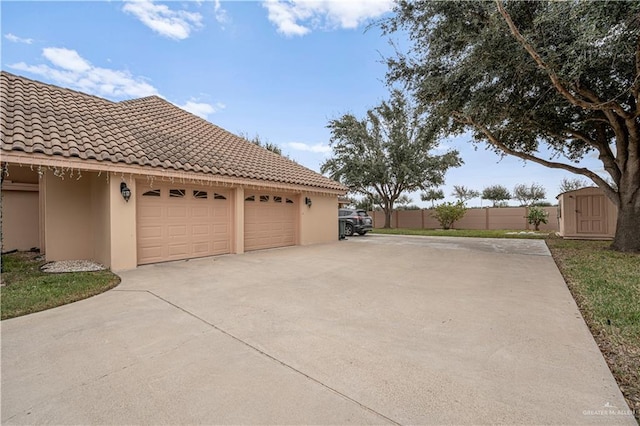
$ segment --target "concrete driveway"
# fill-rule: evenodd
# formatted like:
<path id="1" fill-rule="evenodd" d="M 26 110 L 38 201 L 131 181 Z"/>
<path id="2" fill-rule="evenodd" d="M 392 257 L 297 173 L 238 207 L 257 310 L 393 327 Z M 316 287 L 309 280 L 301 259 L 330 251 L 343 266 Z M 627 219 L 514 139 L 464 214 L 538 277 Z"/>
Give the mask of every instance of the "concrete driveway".
<path id="1" fill-rule="evenodd" d="M 542 241 L 378 236 L 370 235 L 333 244 L 290 248 L 147 266 L 122 274 L 122 284 L 112 291 L 71 305 L 2 322 L 2 355 L 1 420 L 3 424 L 53 423 L 58 424 L 310 424 L 636 424 L 559 273 Z"/>

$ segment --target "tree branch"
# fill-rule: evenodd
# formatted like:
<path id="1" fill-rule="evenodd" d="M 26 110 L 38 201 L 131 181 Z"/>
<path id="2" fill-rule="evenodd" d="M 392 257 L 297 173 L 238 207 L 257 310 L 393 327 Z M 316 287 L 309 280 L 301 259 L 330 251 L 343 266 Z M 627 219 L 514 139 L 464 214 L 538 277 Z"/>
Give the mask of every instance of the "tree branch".
<path id="1" fill-rule="evenodd" d="M 612 200 L 618 200 L 617 202 L 619 205 L 619 194 L 601 177 L 592 171 L 586 168 L 580 168 L 563 163 L 546 160 L 535 156 L 531 154 L 514 150 L 509 147 L 497 138 L 489 129 L 474 121 L 471 117 L 459 115 L 453 117 L 458 122 L 472 126 L 483 134 L 488 140 L 490 144 L 498 148 L 505 153 L 519 158 L 537 163 L 549 168 L 566 170 L 570 172 L 588 177 L 606 192 Z"/>
<path id="2" fill-rule="evenodd" d="M 563 84 L 558 76 L 544 61 L 535 49 L 524 37 L 514 23 L 509 14 L 505 9 L 502 0 L 495 0 L 499 12 L 503 17 L 509 28 L 512 34 L 516 39 L 530 55 L 539 67 L 543 69 L 547 74 L 553 85 L 559 93 L 563 96 L 572 104 L 579 107 L 590 110 L 596 110 L 613 109 L 620 115 L 625 117 L 629 115 L 618 103 L 611 101 L 603 102 L 596 96 L 594 100 L 590 95 L 589 97 L 593 102 L 588 102 L 573 95 Z M 582 94 L 586 89 L 582 88 L 577 91 Z"/>

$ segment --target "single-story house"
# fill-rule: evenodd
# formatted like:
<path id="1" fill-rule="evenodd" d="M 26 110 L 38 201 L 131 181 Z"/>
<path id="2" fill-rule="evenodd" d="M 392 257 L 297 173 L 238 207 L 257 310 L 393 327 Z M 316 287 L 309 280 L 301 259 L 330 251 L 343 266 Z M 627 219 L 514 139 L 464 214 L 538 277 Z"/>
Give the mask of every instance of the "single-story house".
<path id="1" fill-rule="evenodd" d="M 290 160 L 247 141 L 156 96 L 117 102 L 32 80 L 3 71 L 0 75 L 2 192 L 2 234 L 3 250 L 39 248 L 49 260 L 90 259 L 100 262 L 116 271 L 134 268 L 143 264 L 294 245 L 305 245 L 338 240 L 338 197 L 347 193 L 342 185 Z"/>
<path id="2" fill-rule="evenodd" d="M 562 193 L 557 196 L 558 204 L 559 236 L 569 239 L 614 239 L 617 221 L 617 207 L 605 194 L 603 190 L 597 187 L 588 187 Z"/>

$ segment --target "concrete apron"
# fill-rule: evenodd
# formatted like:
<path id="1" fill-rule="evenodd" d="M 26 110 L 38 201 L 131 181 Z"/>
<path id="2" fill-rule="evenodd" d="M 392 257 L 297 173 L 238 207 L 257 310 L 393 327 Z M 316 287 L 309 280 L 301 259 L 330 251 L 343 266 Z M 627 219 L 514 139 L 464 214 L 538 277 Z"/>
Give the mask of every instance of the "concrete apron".
<path id="1" fill-rule="evenodd" d="M 542 240 L 511 240 L 368 236 L 332 244 L 290 248 L 146 266 L 122 274 L 123 283 L 114 290 L 74 304 L 2 322 L 2 424 L 111 424 L 491 424 L 636 424 L 622 396 Z"/>

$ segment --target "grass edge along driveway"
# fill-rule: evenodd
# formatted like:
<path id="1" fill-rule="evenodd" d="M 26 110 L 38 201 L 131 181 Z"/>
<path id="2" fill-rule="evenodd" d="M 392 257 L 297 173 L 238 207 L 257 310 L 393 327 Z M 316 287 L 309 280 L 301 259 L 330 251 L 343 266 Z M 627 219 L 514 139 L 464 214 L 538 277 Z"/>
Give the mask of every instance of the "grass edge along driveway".
<path id="1" fill-rule="evenodd" d="M 97 295 L 117 286 L 121 278 L 109 271 L 58 273 L 46 273 L 39 270 L 46 262 L 36 254 L 28 252 L 18 252 L 2 256 L 2 281 L 3 285 L 0 289 L 0 301 L 1 319 L 3 320 L 41 311 L 70 303 Z"/>

